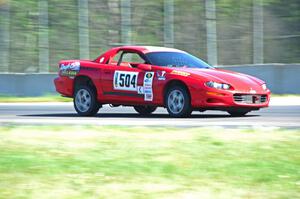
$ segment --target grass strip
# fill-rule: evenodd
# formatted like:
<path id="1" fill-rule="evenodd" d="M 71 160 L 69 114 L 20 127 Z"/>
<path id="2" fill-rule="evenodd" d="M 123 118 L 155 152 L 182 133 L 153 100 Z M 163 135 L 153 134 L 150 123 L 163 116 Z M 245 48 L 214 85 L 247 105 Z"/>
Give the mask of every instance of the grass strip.
<path id="1" fill-rule="evenodd" d="M 149 198 L 276 198 L 295 198 L 299 197 L 300 179 L 300 129 L 291 130 L 272 128 L 244 129 L 226 129 L 217 127 L 207 128 L 117 127 L 111 126 L 1 126 L 0 131 L 0 196 L 4 198 Z"/>
<path id="2" fill-rule="evenodd" d="M 33 97 L 15 96 L 6 96 L 0 95 L 0 103 L 27 103 L 44 102 L 71 102 L 72 100 L 72 98 L 69 98 L 63 97 L 59 95 L 48 95 Z"/>

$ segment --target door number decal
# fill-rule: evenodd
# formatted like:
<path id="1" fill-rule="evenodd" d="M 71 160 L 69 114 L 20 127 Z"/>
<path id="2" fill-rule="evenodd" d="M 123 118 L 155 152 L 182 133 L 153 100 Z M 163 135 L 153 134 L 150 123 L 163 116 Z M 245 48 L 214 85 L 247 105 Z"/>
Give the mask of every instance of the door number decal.
<path id="1" fill-rule="evenodd" d="M 115 90 L 124 90 L 133 91 L 137 91 L 137 84 L 138 76 L 138 72 L 119 71 L 118 71 L 115 71 L 114 76 L 113 86 Z"/>

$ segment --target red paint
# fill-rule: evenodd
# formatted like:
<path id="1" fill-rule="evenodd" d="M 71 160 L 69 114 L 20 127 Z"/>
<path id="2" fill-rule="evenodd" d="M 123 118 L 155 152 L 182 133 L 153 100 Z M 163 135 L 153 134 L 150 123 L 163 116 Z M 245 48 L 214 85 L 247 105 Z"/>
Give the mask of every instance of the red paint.
<path id="1" fill-rule="evenodd" d="M 138 46 L 125 46 L 111 49 L 93 61 L 85 60 L 61 60 L 58 65 L 64 64 L 65 65 L 76 62 L 80 62 L 80 70 L 75 77 L 68 77 L 60 75 L 54 81 L 57 92 L 68 97 L 73 97 L 74 87 L 74 79 L 79 76 L 85 76 L 90 78 L 97 89 L 97 99 L 102 104 L 123 104 L 121 105 L 152 104 L 158 106 L 164 106 L 164 92 L 168 83 L 173 80 L 180 81 L 188 87 L 191 98 L 191 104 L 193 108 L 203 109 L 237 107 L 261 108 L 269 106 L 270 94 L 270 90 L 263 90 L 261 86 L 264 82 L 257 78 L 244 74 L 218 69 L 205 69 L 183 68 L 175 68 L 146 65 L 140 68 L 124 66 L 117 66 L 115 62 L 110 61 L 119 50 L 126 50 L 143 54 L 156 51 L 170 51 L 170 49 Z M 145 72 L 150 71 L 154 72 L 153 85 L 153 101 L 144 101 L 144 97 L 137 95 L 137 91 L 132 91 L 114 90 L 113 85 L 113 78 L 115 70 L 124 71 L 138 72 L 138 77 L 137 86 L 143 86 L 144 76 Z M 236 103 L 233 98 L 233 94 L 251 94 L 249 90 L 255 90 L 257 95 L 267 95 L 267 99 L 265 103 L 255 104 Z M 229 84 L 233 87 L 229 90 L 221 90 L 207 87 L 204 83 L 208 81 L 212 81 Z M 158 80 L 158 76 L 162 71 L 165 71 L 165 80 Z M 133 96 L 116 95 L 110 94 L 114 92 L 131 95 Z M 183 52 L 175 49 L 171 49 L 178 52 Z M 110 62 L 112 64 L 105 64 Z"/>

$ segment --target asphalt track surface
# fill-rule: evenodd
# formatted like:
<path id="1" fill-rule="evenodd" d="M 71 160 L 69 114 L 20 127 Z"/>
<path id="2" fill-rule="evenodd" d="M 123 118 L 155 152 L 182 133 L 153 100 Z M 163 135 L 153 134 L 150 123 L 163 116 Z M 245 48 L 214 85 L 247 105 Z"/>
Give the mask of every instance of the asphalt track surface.
<path id="1" fill-rule="evenodd" d="M 100 109 L 99 113 L 93 117 L 81 117 L 76 114 L 72 103 L 0 103 L 0 125 L 14 124 L 47 125 L 57 124 L 61 125 L 115 125 L 138 126 L 154 126 L 187 127 L 203 127 L 212 126 L 235 127 L 275 127 L 300 128 L 300 103 L 280 104 L 272 105 L 268 108 L 262 109 L 258 111 L 254 111 L 243 117 L 232 117 L 225 112 L 215 111 L 197 112 L 195 110 L 190 118 L 170 118 L 165 108 L 158 108 L 153 114 L 147 117 L 143 117 L 137 114 L 132 107 L 122 107 L 112 108 L 107 105 Z"/>

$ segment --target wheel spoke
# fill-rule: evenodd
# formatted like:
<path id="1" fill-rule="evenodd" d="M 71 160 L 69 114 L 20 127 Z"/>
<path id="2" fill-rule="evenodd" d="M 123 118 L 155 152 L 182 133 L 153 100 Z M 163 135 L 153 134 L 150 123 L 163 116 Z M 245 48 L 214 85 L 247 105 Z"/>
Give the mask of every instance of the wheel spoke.
<path id="1" fill-rule="evenodd" d="M 88 108 L 86 104 L 82 104 L 83 109 L 87 109 Z"/>
<path id="2" fill-rule="evenodd" d="M 169 108 L 172 110 L 174 110 L 174 105 L 171 103 Z"/>
<path id="3" fill-rule="evenodd" d="M 179 95 L 178 98 L 179 101 L 182 101 L 183 100 L 183 96 L 181 95 Z"/>
<path id="4" fill-rule="evenodd" d="M 172 100 L 174 100 L 174 95 L 170 95 L 170 100 L 174 101 Z"/>
<path id="5" fill-rule="evenodd" d="M 81 99 L 78 94 L 77 96 L 76 94 L 76 101 L 77 103 L 81 103 Z"/>

